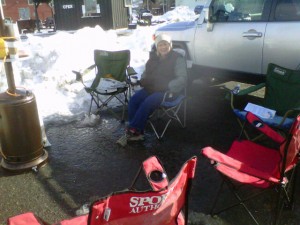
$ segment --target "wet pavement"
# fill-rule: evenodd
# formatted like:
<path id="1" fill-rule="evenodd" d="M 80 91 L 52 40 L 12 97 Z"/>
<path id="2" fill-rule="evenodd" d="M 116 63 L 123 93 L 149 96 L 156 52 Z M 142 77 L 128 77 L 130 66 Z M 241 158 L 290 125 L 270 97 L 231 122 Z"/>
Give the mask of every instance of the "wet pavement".
<path id="1" fill-rule="evenodd" d="M 221 179 L 205 159 L 200 156 L 200 150 L 206 146 L 212 146 L 223 151 L 229 148 L 230 144 L 239 134 L 240 129 L 231 110 L 229 103 L 225 98 L 226 88 L 233 88 L 235 81 L 209 87 L 198 84 L 193 84 L 190 89 L 187 110 L 187 125 L 185 129 L 178 128 L 177 124 L 172 125 L 167 131 L 163 140 L 158 141 L 149 126 L 146 133 L 146 140 L 142 143 L 133 143 L 124 148 L 114 144 L 123 133 L 125 126 L 109 114 L 101 113 L 99 122 L 94 126 L 80 126 L 80 121 L 51 123 L 45 124 L 47 136 L 52 146 L 47 149 L 50 161 L 36 172 L 32 171 L 19 174 L 12 174 L 0 168 L 0 224 L 5 224 L 8 217 L 26 212 L 32 211 L 49 223 L 54 223 L 64 219 L 74 217 L 76 212 L 83 204 L 91 202 L 112 192 L 125 189 L 130 186 L 142 161 L 152 155 L 156 155 L 161 159 L 168 174 L 169 178 L 173 178 L 179 170 L 183 163 L 194 155 L 199 156 L 196 173 L 190 197 L 190 224 L 205 225 L 250 225 L 254 224 L 240 206 L 213 218 L 207 215 Z M 296 191 L 294 211 L 284 211 L 282 225 L 299 225 L 300 217 L 299 186 Z M 270 206 L 266 201 L 254 201 L 250 206 L 257 206 L 256 215 L 263 221 L 263 225 L 268 224 L 270 216 L 269 210 Z M 143 183 L 139 188 L 143 190 L 147 187 Z M 268 195 L 269 200 L 274 196 Z M 225 197 L 223 201 L 229 201 Z"/>

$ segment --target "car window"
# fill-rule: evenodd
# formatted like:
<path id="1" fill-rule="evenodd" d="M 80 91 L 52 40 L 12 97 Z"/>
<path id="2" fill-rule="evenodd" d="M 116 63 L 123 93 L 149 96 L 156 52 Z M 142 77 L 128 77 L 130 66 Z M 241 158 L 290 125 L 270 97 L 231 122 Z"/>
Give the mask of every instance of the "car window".
<path id="1" fill-rule="evenodd" d="M 277 21 L 300 21 L 300 0 L 279 0 L 276 6 L 274 19 Z"/>
<path id="2" fill-rule="evenodd" d="M 252 1 L 246 0 L 215 0 L 211 8 L 210 20 L 213 22 L 242 22 L 261 21 L 262 19 L 263 11 L 265 0 L 250 0 Z"/>

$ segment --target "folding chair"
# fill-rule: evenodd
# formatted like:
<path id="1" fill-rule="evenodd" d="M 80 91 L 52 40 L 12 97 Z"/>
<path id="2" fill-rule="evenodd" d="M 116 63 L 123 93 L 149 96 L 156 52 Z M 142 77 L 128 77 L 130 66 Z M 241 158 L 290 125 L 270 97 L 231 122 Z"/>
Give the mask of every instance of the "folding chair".
<path id="1" fill-rule="evenodd" d="M 32 212 L 28 212 L 26 213 L 25 213 L 8 218 L 7 223 L 7 225 L 51 225 L 37 216 Z M 64 220 L 58 223 L 52 225 L 87 225 L 88 219 L 88 215 L 86 214 L 84 215 L 75 217 L 68 220 Z"/>
<path id="2" fill-rule="evenodd" d="M 170 97 L 171 93 L 167 92 L 165 94 L 162 103 L 161 103 L 159 108 L 154 111 L 150 116 L 148 121 L 155 134 L 157 138 L 158 139 L 162 139 L 167 129 L 172 121 L 177 121 L 183 129 L 184 128 L 186 127 L 186 94 L 186 90 L 184 90 L 184 93 L 179 95 L 176 98 Z M 181 109 L 182 108 L 183 108 L 182 113 L 182 115 L 179 114 Z M 160 126 L 163 125 L 162 127 Z"/>
<path id="3" fill-rule="evenodd" d="M 26 213 L 25 213 L 8 218 L 7 223 L 7 225 L 50 225 L 44 221 L 33 213 L 32 212 L 28 212 Z"/>
<path id="4" fill-rule="evenodd" d="M 118 117 L 112 107 L 116 105 L 111 103 L 113 99 L 122 104 L 122 115 L 121 120 L 124 121 L 125 112 L 126 106 L 128 102 L 128 94 L 130 98 L 131 92 L 131 84 L 129 76 L 136 74 L 133 68 L 129 66 L 130 62 L 130 50 L 112 51 L 98 50 L 94 50 L 94 59 L 95 63 L 83 71 L 84 72 L 73 71 L 76 75 L 76 80 L 81 81 L 85 87 L 85 91 L 90 94 L 91 98 L 89 110 L 89 114 L 91 114 L 92 107 L 93 103 L 95 103 L 99 111 L 105 109 L 109 110 L 113 114 Z M 91 85 L 87 85 L 84 81 L 83 76 L 88 73 L 95 68 L 96 72 L 96 76 Z M 109 108 L 109 102 L 112 105 Z"/>
<path id="5" fill-rule="evenodd" d="M 195 156 L 188 160 L 182 167 L 180 171 L 174 179 L 169 183 L 165 170 L 158 159 L 154 155 L 143 162 L 142 167 L 148 181 L 152 189 L 148 191 L 138 191 L 133 188 L 142 170 L 140 169 L 131 187 L 127 190 L 120 192 L 114 193 L 92 204 L 89 216 L 89 225 L 111 224 L 134 225 L 163 225 L 161 224 L 167 225 L 176 224 L 180 225 L 187 224 L 188 218 L 188 197 L 190 190 L 192 180 L 194 176 L 197 158 Z"/>
<path id="6" fill-rule="evenodd" d="M 300 70 L 293 70 L 289 69 L 273 64 L 269 64 L 267 73 L 266 78 L 266 82 L 250 87 L 246 89 L 242 90 L 235 94 L 231 92 L 231 106 L 235 114 L 240 125 L 243 126 L 243 122 L 245 119 L 246 111 L 235 106 L 234 102 L 239 102 L 237 101 L 242 99 L 240 98 L 260 90 L 261 88 L 265 88 L 265 94 L 261 102 L 258 103 L 258 105 L 277 111 L 276 112 L 275 116 L 271 118 L 260 117 L 263 121 L 269 125 L 286 133 L 290 128 L 293 123 L 295 117 L 300 109 Z M 251 139 L 249 135 L 245 129 L 244 133 L 248 139 Z"/>
<path id="7" fill-rule="evenodd" d="M 159 108 L 154 111 L 149 117 L 148 121 L 157 138 L 158 139 L 162 139 L 165 133 L 172 121 L 177 121 L 182 128 L 186 128 L 186 118 L 187 96 L 187 87 L 181 93 L 176 96 L 169 92 L 165 93 L 163 100 Z M 181 54 L 186 59 L 186 52 L 182 49 L 172 49 Z M 191 67 L 191 65 L 187 59 L 187 72 Z M 182 108 L 182 113 L 181 111 Z"/>
<path id="8" fill-rule="evenodd" d="M 265 223 L 259 223 L 254 214 L 255 208 L 251 213 L 249 205 L 245 205 L 247 201 L 259 196 L 263 197 L 267 190 L 273 190 L 277 195 L 276 205 L 273 208 L 273 213 L 272 224 L 278 224 L 281 212 L 284 206 L 291 207 L 293 203 L 293 196 L 295 184 L 296 170 L 299 159 L 300 143 L 300 115 L 298 115 L 290 130 L 287 137 L 284 137 L 266 124 L 260 119 L 250 112 L 246 114 L 247 122 L 269 137 L 274 142 L 276 147 L 268 147 L 271 145 L 266 145 L 258 144 L 247 139 L 243 140 L 239 139 L 234 141 L 229 150 L 225 154 L 211 147 L 206 147 L 202 149 L 202 154 L 209 159 L 211 163 L 224 179 L 213 204 L 211 214 L 218 214 L 224 211 L 240 205 L 246 210 L 256 224 L 267 224 Z M 238 201 L 237 203 L 216 211 L 215 209 L 224 183 L 225 182 Z M 261 207 L 257 201 L 255 206 Z"/>
<path id="9" fill-rule="evenodd" d="M 152 156 L 144 161 L 133 182 L 130 188 L 123 191 L 111 193 L 110 195 L 96 201 L 91 205 L 89 214 L 86 214 L 69 219 L 60 221 L 57 225 L 102 225 L 109 224 L 132 225 L 186 225 L 188 221 L 188 198 L 195 172 L 197 160 L 195 156 L 186 161 L 175 178 L 170 183 L 164 168 L 156 156 Z M 38 218 L 31 212 L 8 218 L 8 225 L 46 225 L 46 223 Z M 137 191 L 134 187 L 143 170 L 152 190 L 142 191 Z"/>

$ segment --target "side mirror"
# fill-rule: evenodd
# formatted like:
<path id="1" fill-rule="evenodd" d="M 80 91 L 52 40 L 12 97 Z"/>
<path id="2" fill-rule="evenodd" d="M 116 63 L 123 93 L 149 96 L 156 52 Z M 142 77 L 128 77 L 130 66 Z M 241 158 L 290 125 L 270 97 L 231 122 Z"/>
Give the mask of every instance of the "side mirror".
<path id="1" fill-rule="evenodd" d="M 207 24 L 207 31 L 209 32 L 213 30 L 214 23 L 211 20 L 211 15 L 213 11 L 213 8 L 214 0 L 208 0 L 203 10 L 204 12 L 204 20 Z"/>
<path id="2" fill-rule="evenodd" d="M 209 8 L 207 8 L 203 10 L 204 12 L 204 18 L 207 23 L 209 20 Z"/>
<path id="3" fill-rule="evenodd" d="M 213 30 L 214 23 L 212 22 L 211 21 L 210 16 L 211 18 L 210 13 L 211 15 L 210 11 L 211 13 L 211 8 L 209 7 L 205 12 L 205 20 L 207 23 L 207 31 L 210 32 Z"/>
<path id="4" fill-rule="evenodd" d="M 205 17 L 205 13 L 203 10 L 199 15 L 199 17 L 195 20 L 197 20 L 197 24 L 200 25 L 204 23 L 206 21 Z"/>

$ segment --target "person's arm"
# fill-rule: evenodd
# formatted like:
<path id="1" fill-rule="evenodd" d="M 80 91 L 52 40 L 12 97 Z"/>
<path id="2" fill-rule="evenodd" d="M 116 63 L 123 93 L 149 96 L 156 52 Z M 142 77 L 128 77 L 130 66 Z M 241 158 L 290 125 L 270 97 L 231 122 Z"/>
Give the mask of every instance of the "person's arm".
<path id="1" fill-rule="evenodd" d="M 186 87 L 187 83 L 187 69 L 186 60 L 182 57 L 178 57 L 176 61 L 175 68 L 175 79 L 171 80 L 168 85 L 169 91 L 173 93 L 178 93 L 180 92 Z"/>
<path id="2" fill-rule="evenodd" d="M 141 87 L 145 87 L 149 86 L 149 79 L 147 79 L 146 72 L 144 71 L 141 75 L 141 80 L 140 78 L 139 83 Z"/>
<path id="3" fill-rule="evenodd" d="M 152 54 L 151 52 L 150 57 L 146 63 L 145 68 L 141 75 L 140 82 L 139 82 L 142 87 L 143 87 L 148 84 L 147 77 L 147 71 L 146 73 L 147 64 L 151 58 L 152 56 L 153 58 L 153 52 Z"/>

